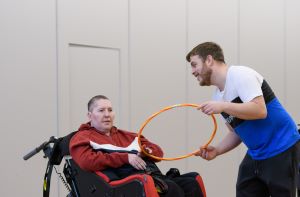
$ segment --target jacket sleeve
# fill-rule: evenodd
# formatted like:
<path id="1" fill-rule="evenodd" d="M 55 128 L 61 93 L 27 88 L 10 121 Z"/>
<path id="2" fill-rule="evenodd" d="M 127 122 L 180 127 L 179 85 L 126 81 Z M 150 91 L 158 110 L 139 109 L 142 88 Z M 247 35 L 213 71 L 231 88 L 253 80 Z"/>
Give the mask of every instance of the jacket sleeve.
<path id="1" fill-rule="evenodd" d="M 163 152 L 161 148 L 159 148 L 161 147 L 149 141 L 143 136 L 140 137 L 142 146 L 145 146 L 151 149 L 152 151 L 151 155 L 153 155 L 159 157 L 163 157 Z M 157 159 L 149 158 L 152 160 L 156 162 L 158 162 L 161 160 L 155 160 Z"/>
<path id="2" fill-rule="evenodd" d="M 103 170 L 109 167 L 116 168 L 128 163 L 128 154 L 126 153 L 104 153 L 100 151 L 96 151 L 91 147 L 89 134 L 83 131 L 80 131 L 72 137 L 69 147 L 70 151 L 70 153 L 73 159 L 83 170 L 92 171 L 96 171 Z"/>

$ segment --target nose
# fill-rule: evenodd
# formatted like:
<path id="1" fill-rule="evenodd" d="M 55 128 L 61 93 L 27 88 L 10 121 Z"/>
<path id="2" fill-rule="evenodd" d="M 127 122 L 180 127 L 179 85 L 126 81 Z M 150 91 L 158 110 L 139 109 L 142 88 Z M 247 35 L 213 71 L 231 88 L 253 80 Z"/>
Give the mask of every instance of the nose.
<path id="1" fill-rule="evenodd" d="M 192 75 L 196 76 L 196 69 L 192 67 Z"/>
<path id="2" fill-rule="evenodd" d="M 109 116 L 110 112 L 107 110 L 105 110 L 104 114 L 105 116 Z"/>

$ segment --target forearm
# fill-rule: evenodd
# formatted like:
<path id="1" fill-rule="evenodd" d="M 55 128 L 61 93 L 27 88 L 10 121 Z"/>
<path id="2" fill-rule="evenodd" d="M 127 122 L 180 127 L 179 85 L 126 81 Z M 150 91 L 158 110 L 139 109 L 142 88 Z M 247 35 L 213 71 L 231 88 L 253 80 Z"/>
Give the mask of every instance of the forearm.
<path id="1" fill-rule="evenodd" d="M 240 138 L 239 137 L 235 132 L 231 131 L 230 131 L 220 143 L 216 146 L 217 154 L 217 155 L 221 155 L 233 149 L 238 146 L 241 142 Z"/>
<path id="2" fill-rule="evenodd" d="M 224 102 L 223 112 L 224 112 L 235 117 L 246 120 L 261 119 L 265 118 L 267 114 L 265 105 L 260 104 L 255 102 L 239 103 L 236 103 Z"/>
<path id="3" fill-rule="evenodd" d="M 71 149 L 70 153 L 75 162 L 83 169 L 89 171 L 96 171 L 103 170 L 109 167 L 116 168 L 128 163 L 128 154 L 126 153 L 104 153 L 100 151 L 93 151 L 91 148 L 87 147 L 76 147 L 72 149 Z"/>

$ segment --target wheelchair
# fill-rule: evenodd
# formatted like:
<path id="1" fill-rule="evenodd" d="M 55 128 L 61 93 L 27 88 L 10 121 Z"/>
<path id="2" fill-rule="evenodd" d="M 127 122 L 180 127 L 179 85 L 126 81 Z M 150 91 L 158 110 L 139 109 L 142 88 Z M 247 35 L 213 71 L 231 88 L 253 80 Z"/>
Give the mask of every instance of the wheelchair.
<path id="1" fill-rule="evenodd" d="M 42 150 L 44 153 L 44 158 L 48 158 L 48 161 L 44 178 L 43 191 L 43 197 L 49 197 L 50 193 L 50 185 L 52 172 L 54 168 L 59 177 L 68 191 L 67 197 L 159 197 L 158 189 L 153 177 L 146 173 L 140 174 L 134 174 L 119 180 L 112 179 L 107 174 L 100 171 L 94 172 L 83 171 L 72 159 L 69 152 L 69 141 L 76 132 L 75 131 L 59 139 L 53 136 L 47 141 L 43 143 L 24 156 L 23 159 L 27 160 Z M 201 177 L 198 173 L 192 172 L 186 174 L 192 175 L 197 181 L 201 190 L 203 197 L 206 197 L 206 193 L 203 181 Z M 54 166 L 61 164 L 62 160 L 64 160 L 63 174 L 58 172 Z M 176 168 L 170 168 L 174 170 Z"/>

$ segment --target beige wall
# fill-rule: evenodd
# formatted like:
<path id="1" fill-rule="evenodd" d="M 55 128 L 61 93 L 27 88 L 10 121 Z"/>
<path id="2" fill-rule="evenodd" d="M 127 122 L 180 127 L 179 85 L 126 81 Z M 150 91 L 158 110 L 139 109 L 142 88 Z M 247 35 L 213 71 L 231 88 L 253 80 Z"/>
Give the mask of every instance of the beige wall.
<path id="1" fill-rule="evenodd" d="M 184 102 L 199 103 L 210 98 L 213 88 L 201 88 L 192 76 L 189 65 L 185 61 L 185 54 L 197 44 L 204 41 L 215 41 L 222 45 L 228 64 L 242 64 L 250 66 L 262 73 L 270 83 L 276 93 L 296 121 L 300 123 L 299 106 L 300 95 L 297 91 L 299 68 L 297 54 L 300 49 L 300 2 L 296 0 L 267 0 L 263 1 L 229 0 L 225 2 L 216 0 L 130 0 L 126 1 L 114 0 L 95 0 L 85 1 L 79 0 L 47 1 L 29 0 L 24 2 L 15 0 L 2 0 L 0 4 L 1 44 L 0 72 L 1 104 L 1 137 L 0 150 L 2 155 L 0 173 L 0 196 L 42 196 L 42 183 L 46 162 L 40 153 L 26 162 L 22 160 L 23 155 L 31 150 L 53 135 L 62 136 L 75 129 L 86 120 L 86 103 L 89 98 L 97 94 L 107 95 L 113 101 L 117 115 L 116 126 L 125 129 L 138 131 L 142 123 L 153 113 L 166 106 Z M 195 150 L 207 139 L 212 128 L 210 117 L 203 116 L 191 108 L 179 108 L 165 113 L 153 120 L 144 130 L 144 135 L 162 146 L 167 156 L 178 156 Z M 246 148 L 242 146 L 235 150 L 210 162 L 195 157 L 171 162 L 164 161 L 159 164 L 163 172 L 172 167 L 178 167 L 181 172 L 198 171 L 204 179 L 208 196 L 235 196 L 235 182 L 239 163 Z M 53 173 L 52 196 L 66 196 L 66 191 Z M 221 117 L 217 116 L 219 127 L 217 135 L 213 143 L 219 142 L 226 133 Z"/>

